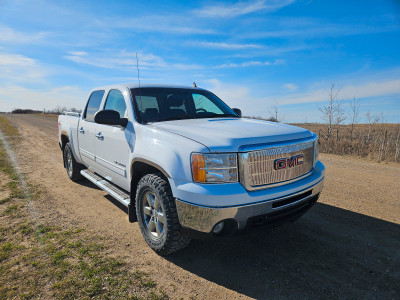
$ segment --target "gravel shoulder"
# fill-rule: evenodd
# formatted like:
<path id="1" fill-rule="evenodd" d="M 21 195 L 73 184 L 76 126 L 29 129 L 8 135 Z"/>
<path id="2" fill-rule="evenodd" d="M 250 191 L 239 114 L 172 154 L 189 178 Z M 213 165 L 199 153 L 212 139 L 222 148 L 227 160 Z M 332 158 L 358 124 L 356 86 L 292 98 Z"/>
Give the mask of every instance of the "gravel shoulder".
<path id="1" fill-rule="evenodd" d="M 229 238 L 195 241 L 186 249 L 166 258 L 160 257 L 150 250 L 141 235 L 137 224 L 130 224 L 124 209 L 103 191 L 86 181 L 76 184 L 68 179 L 62 164 L 62 157 L 57 138 L 57 119 L 31 115 L 7 115 L 8 119 L 17 127 L 21 134 L 20 148 L 15 151 L 21 170 L 28 180 L 42 195 L 34 204 L 40 218 L 63 227 L 82 227 L 95 234 L 103 237 L 105 243 L 113 249 L 110 255 L 122 255 L 133 269 L 139 268 L 152 275 L 158 286 L 174 298 L 225 299 L 248 298 L 357 298 L 400 298 L 400 166 L 393 164 L 381 164 L 353 158 L 322 154 L 321 159 L 327 167 L 327 176 L 324 190 L 319 202 L 313 209 L 297 222 L 273 229 Z"/>

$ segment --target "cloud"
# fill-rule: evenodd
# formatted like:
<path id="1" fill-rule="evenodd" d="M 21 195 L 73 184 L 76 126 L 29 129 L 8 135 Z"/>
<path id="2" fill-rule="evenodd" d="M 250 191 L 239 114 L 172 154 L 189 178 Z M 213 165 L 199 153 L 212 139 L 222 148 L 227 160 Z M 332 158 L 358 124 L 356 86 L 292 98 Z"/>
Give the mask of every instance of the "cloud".
<path id="1" fill-rule="evenodd" d="M 231 107 L 239 107 L 243 106 L 243 102 L 250 98 L 250 92 L 249 88 L 241 85 L 226 84 L 217 79 L 213 79 L 206 81 L 210 84 L 209 89 L 225 102 Z"/>
<path id="2" fill-rule="evenodd" d="M 49 34 L 45 32 L 29 33 L 25 33 L 16 31 L 6 26 L 2 25 L 0 25 L 0 43 L 26 44 L 37 43 L 42 42 L 48 35 Z"/>
<path id="3" fill-rule="evenodd" d="M 294 91 L 298 89 L 298 85 L 297 87 L 295 84 L 289 83 L 287 83 L 283 85 L 283 87 L 291 91 Z"/>
<path id="4" fill-rule="evenodd" d="M 97 55 L 93 55 L 82 51 L 73 51 L 67 52 L 72 55 L 63 56 L 67 59 L 79 64 L 84 64 L 102 68 L 113 69 L 131 70 L 137 68 L 136 52 L 128 52 L 123 50 L 118 53 L 111 55 L 107 53 L 101 53 Z M 179 70 L 194 69 L 203 69 L 202 65 L 194 64 L 168 63 L 160 57 L 155 55 L 138 52 L 138 61 L 140 69 L 175 69 Z"/>
<path id="5" fill-rule="evenodd" d="M 48 73 L 47 68 L 40 64 L 37 60 L 18 54 L 0 53 L 0 78 L 3 78 L 3 81 L 14 82 L 43 82 L 45 77 Z"/>
<path id="6" fill-rule="evenodd" d="M 117 69 L 136 68 L 137 63 L 136 56 L 136 52 L 127 52 L 123 50 L 116 54 L 112 55 L 105 53 L 101 53 L 98 55 L 94 55 L 81 51 L 71 51 L 67 53 L 72 54 L 63 57 L 79 64 L 84 64 L 102 68 Z M 143 68 L 154 67 L 166 67 L 166 64 L 163 59 L 157 56 L 152 54 L 148 54 L 138 53 L 139 67 Z"/>
<path id="7" fill-rule="evenodd" d="M 339 98 L 346 99 L 352 99 L 353 97 L 360 98 L 367 98 L 400 94 L 400 77 L 395 79 L 388 79 L 383 81 L 375 82 L 370 82 L 362 83 L 357 85 L 351 84 L 344 85 L 340 90 L 339 94 Z M 279 105 L 290 104 L 310 103 L 326 101 L 328 98 L 328 89 L 317 89 L 319 90 L 310 91 L 302 93 L 290 94 L 279 98 Z"/>
<path id="8" fill-rule="evenodd" d="M 279 65 L 284 63 L 285 61 L 281 59 L 278 60 L 273 61 L 275 62 L 266 61 L 262 62 L 263 61 L 249 61 L 241 63 L 231 63 L 218 65 L 213 68 L 238 68 L 256 66 L 264 66 Z"/>
<path id="9" fill-rule="evenodd" d="M 206 6 L 200 9 L 193 10 L 193 14 L 197 16 L 208 18 L 230 18 L 234 17 L 248 14 L 259 11 L 263 11 L 268 12 L 277 10 L 285 6 L 292 4 L 295 0 L 272 0 L 268 1 L 264 0 L 258 0 L 256 1 L 238 2 L 234 4 L 221 4 Z"/>
<path id="10" fill-rule="evenodd" d="M 336 37 L 376 33 L 398 31 L 400 28 L 398 25 L 387 25 L 383 26 L 366 24 L 325 24 L 317 21 L 311 22 L 310 23 L 296 26 L 294 23 L 292 27 L 276 30 L 265 30 L 259 31 L 255 30 L 251 33 L 247 34 L 245 38 L 275 38 L 308 37 Z"/>
<path id="11" fill-rule="evenodd" d="M 107 22 L 106 26 L 110 26 L 115 28 L 132 29 L 145 32 L 161 32 L 159 33 L 190 35 L 197 34 L 201 35 L 206 34 L 216 34 L 216 31 L 214 29 L 189 26 L 186 24 L 193 24 L 193 18 L 186 17 L 181 15 L 177 16 L 170 15 L 168 16 L 148 16 L 136 18 L 127 19 L 122 21 L 117 21 Z"/>
<path id="12" fill-rule="evenodd" d="M 55 108 L 57 105 L 71 107 L 80 108 L 83 106 L 84 102 L 88 95 L 88 91 L 85 91 L 77 87 L 71 86 L 65 86 L 57 87 L 46 90 L 42 90 L 30 89 L 23 86 L 15 85 L 7 86 L 0 87 L 0 97 L 2 101 L 1 111 L 10 111 L 16 108 L 27 108 L 41 110 L 44 108 L 49 109 Z"/>
<path id="13" fill-rule="evenodd" d="M 187 45 L 197 46 L 207 48 L 219 49 L 232 50 L 253 49 L 259 49 L 266 48 L 266 46 L 255 44 L 237 44 L 233 43 L 217 42 L 206 42 L 195 41 L 191 42 L 188 42 Z"/>
<path id="14" fill-rule="evenodd" d="M 286 121 L 304 121 L 301 116 L 300 120 L 299 115 L 311 117 L 312 120 L 318 120 L 320 115 L 318 111 L 319 104 L 328 100 L 328 89 L 311 89 L 308 91 L 300 93 L 288 93 L 286 92 L 265 97 L 255 96 L 254 91 L 248 86 L 241 84 L 227 84 L 217 79 L 212 79 L 207 82 L 211 85 L 205 87 L 212 91 L 223 100 L 231 107 L 237 107 L 242 109 L 244 115 L 268 117 L 269 113 L 267 108 L 275 103 L 285 115 Z M 380 98 L 393 95 L 400 95 L 400 78 L 393 78 L 375 82 L 377 81 L 363 82 L 356 84 L 350 84 L 343 86 L 340 92 L 339 97 L 343 99 L 352 99 L 353 97 L 365 101 L 372 99 L 377 105 Z M 286 89 L 288 87 L 282 86 Z M 293 110 L 297 111 L 297 114 Z"/>
<path id="15" fill-rule="evenodd" d="M 72 51 L 68 52 L 68 53 L 74 56 L 84 56 L 88 54 L 87 52 L 81 51 Z"/>

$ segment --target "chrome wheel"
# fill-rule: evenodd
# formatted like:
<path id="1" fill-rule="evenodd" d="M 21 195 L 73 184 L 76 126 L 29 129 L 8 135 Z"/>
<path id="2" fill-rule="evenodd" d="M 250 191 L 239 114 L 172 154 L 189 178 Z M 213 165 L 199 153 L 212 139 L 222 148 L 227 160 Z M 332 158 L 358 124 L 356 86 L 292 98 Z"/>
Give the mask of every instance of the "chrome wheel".
<path id="1" fill-rule="evenodd" d="M 72 176 L 73 172 L 73 167 L 72 156 L 71 151 L 67 151 L 66 160 L 66 164 L 67 172 L 70 178 Z"/>
<path id="2" fill-rule="evenodd" d="M 151 192 L 149 191 L 143 194 L 142 201 L 142 205 L 143 219 L 147 229 L 151 234 L 154 238 L 159 239 L 163 235 L 164 231 L 164 226 L 166 226 L 166 222 L 165 215 L 163 208 L 159 199 Z"/>

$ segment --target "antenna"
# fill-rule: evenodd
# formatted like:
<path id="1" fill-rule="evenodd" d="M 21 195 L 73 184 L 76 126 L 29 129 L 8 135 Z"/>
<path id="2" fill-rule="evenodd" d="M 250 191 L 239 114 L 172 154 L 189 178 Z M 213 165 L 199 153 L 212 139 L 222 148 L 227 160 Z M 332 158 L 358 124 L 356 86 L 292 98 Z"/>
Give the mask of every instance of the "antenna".
<path id="1" fill-rule="evenodd" d="M 196 83 L 194 81 L 193 83 L 193 87 L 197 87 Z"/>
<path id="2" fill-rule="evenodd" d="M 137 51 L 136 53 L 137 67 L 137 73 L 138 77 L 139 87 L 140 89 L 140 74 L 139 69 L 138 58 Z"/>
<path id="3" fill-rule="evenodd" d="M 142 102 L 141 95 L 140 74 L 139 70 L 138 57 L 137 52 L 136 52 L 137 68 L 138 81 L 139 85 L 139 95 L 140 105 L 140 109 L 144 108 L 143 107 Z"/>

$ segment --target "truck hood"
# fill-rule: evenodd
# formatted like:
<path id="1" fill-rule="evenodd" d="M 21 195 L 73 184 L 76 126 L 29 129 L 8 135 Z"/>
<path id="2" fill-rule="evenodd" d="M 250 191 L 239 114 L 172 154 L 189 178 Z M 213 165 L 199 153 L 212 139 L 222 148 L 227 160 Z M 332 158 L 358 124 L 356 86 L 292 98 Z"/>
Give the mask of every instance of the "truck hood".
<path id="1" fill-rule="evenodd" d="M 291 140 L 304 139 L 313 137 L 313 133 L 305 129 L 289 125 L 259 120 L 240 118 L 213 118 L 211 119 L 194 119 L 152 123 L 153 128 L 164 130 L 196 141 L 208 147 L 211 152 L 236 152 L 245 151 L 246 146 L 254 146 L 260 144 L 266 144 L 290 141 Z"/>

